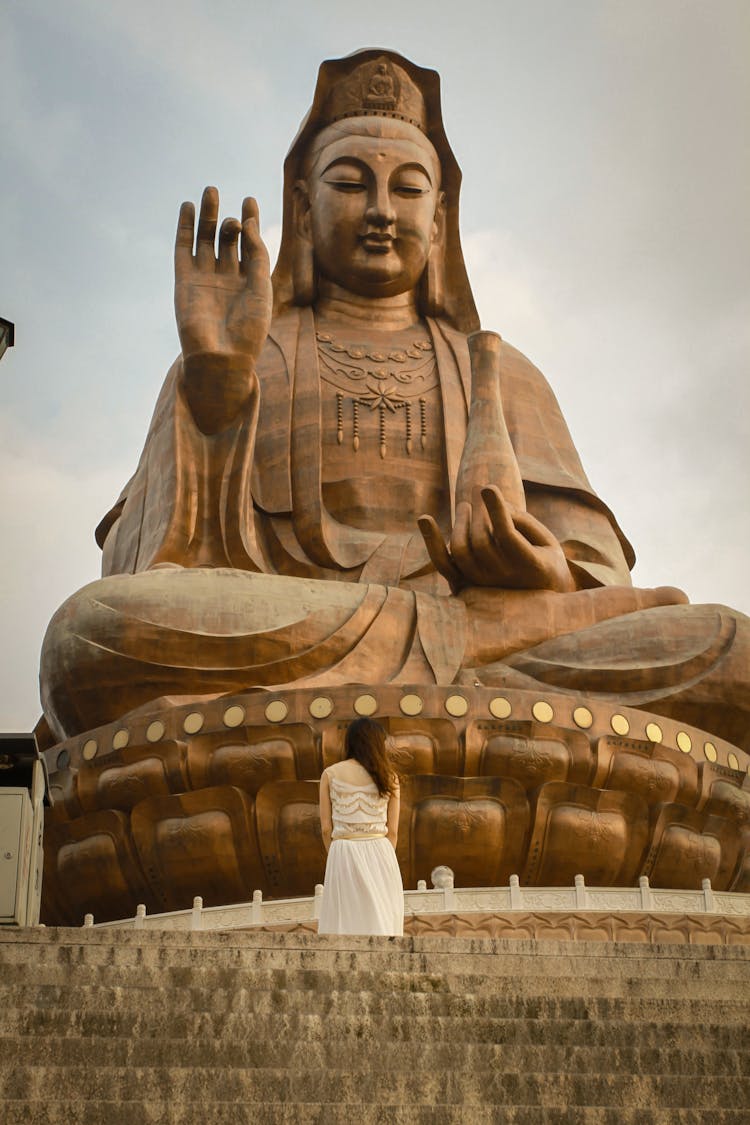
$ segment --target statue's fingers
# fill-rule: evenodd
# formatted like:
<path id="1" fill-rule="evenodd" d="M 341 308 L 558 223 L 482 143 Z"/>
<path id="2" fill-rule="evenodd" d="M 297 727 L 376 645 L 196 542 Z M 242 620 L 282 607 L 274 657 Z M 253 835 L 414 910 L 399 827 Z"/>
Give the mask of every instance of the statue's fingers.
<path id="1" fill-rule="evenodd" d="M 477 494 L 477 502 L 473 504 L 469 530 L 470 553 L 475 567 L 483 578 L 482 584 L 488 584 L 504 571 L 502 544 L 498 544 L 494 536 L 494 529 L 485 505 Z"/>
<path id="2" fill-rule="evenodd" d="M 192 202 L 187 201 L 182 203 L 179 213 L 176 235 L 174 257 L 176 274 L 186 270 L 192 263 L 195 217 L 195 208 Z"/>
<path id="3" fill-rule="evenodd" d="M 202 196 L 199 214 L 196 243 L 196 259 L 199 264 L 207 265 L 209 261 L 215 262 L 215 255 L 214 248 L 219 208 L 219 195 L 216 188 L 209 186 L 204 191 Z"/>
<path id="4" fill-rule="evenodd" d="M 546 547 L 555 546 L 558 542 L 556 538 L 548 528 L 528 511 L 514 511 L 512 515 L 513 521 L 516 527 L 531 544 L 538 547 Z"/>
<path id="5" fill-rule="evenodd" d="M 242 204 L 241 220 L 243 225 L 249 219 L 255 219 L 259 224 L 259 207 L 257 202 L 254 197 L 245 197 Z"/>
<path id="6" fill-rule="evenodd" d="M 519 538 L 514 521 L 514 514 L 497 486 L 492 485 L 482 489 L 481 493 L 485 508 L 492 527 L 493 536 L 497 544 L 504 548 L 511 544 Z"/>
<path id="7" fill-rule="evenodd" d="M 270 273 L 270 262 L 266 246 L 260 235 L 259 212 L 257 202 L 251 197 L 247 197 L 243 202 L 242 214 L 241 261 L 241 268 L 248 278 L 248 284 L 249 288 L 256 288 L 259 284 L 265 283 Z"/>
<path id="8" fill-rule="evenodd" d="M 454 524 L 450 539 L 450 550 L 457 566 L 462 569 L 465 564 L 471 562 L 471 551 L 470 528 L 472 512 L 472 506 L 467 500 L 457 504 L 454 520 Z"/>
<path id="9" fill-rule="evenodd" d="M 418 518 L 417 522 L 430 558 L 437 572 L 441 574 L 450 582 L 451 586 L 457 589 L 463 584 L 460 573 L 453 563 L 439 528 L 433 517 L 428 515 L 424 515 Z"/>
<path id="10" fill-rule="evenodd" d="M 270 261 L 267 249 L 260 235 L 257 219 L 249 219 L 242 225 L 241 250 L 241 270 L 248 276 L 248 282 L 251 287 L 254 280 L 267 278 L 270 272 Z"/>
<path id="11" fill-rule="evenodd" d="M 488 585 L 486 573 L 483 566 L 477 559 L 475 554 L 472 533 L 472 527 L 474 515 L 474 506 L 466 500 L 457 505 L 454 526 L 451 537 L 450 545 L 451 555 L 455 561 L 455 565 L 464 577 L 464 584 L 481 585 Z"/>
<path id="12" fill-rule="evenodd" d="M 475 544 L 480 542 L 491 534 L 492 530 L 486 507 L 481 501 L 480 496 L 475 495 L 471 506 L 470 533 L 470 540 Z"/>
<path id="13" fill-rule="evenodd" d="M 239 269 L 238 237 L 241 229 L 239 221 L 235 218 L 227 218 L 222 222 L 219 233 L 218 264 L 219 271 L 223 273 L 237 273 Z"/>
<path id="14" fill-rule="evenodd" d="M 557 542 L 535 518 L 510 506 L 494 485 L 481 491 L 493 529 L 493 536 L 507 581 L 512 581 L 512 585 L 527 584 L 532 587 L 542 579 L 546 572 L 545 558 L 539 548 L 556 546 Z M 526 534 L 527 530 L 533 533 L 533 537 L 542 540 L 536 543 Z"/>
<path id="15" fill-rule="evenodd" d="M 509 559 L 503 544 L 499 544 L 495 538 L 488 518 L 485 512 L 482 526 L 472 523 L 471 548 L 474 565 L 480 577 L 479 584 L 485 585 L 504 586 L 509 570 Z"/>

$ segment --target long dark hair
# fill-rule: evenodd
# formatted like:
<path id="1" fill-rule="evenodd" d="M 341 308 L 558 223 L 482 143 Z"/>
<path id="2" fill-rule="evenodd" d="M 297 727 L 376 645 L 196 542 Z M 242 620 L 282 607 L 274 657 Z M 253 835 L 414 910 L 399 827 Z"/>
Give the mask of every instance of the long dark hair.
<path id="1" fill-rule="evenodd" d="M 378 788 L 381 797 L 393 795 L 398 783 L 397 775 L 390 760 L 386 731 L 380 724 L 363 716 L 353 721 L 347 729 L 345 743 L 345 758 L 357 760 L 370 775 Z"/>

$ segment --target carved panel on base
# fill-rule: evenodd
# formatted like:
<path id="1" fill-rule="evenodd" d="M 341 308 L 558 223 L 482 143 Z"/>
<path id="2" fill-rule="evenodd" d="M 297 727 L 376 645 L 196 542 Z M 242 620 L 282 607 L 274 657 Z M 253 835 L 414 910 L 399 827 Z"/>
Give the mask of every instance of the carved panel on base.
<path id="1" fill-rule="evenodd" d="M 130 915 L 140 901 L 151 911 L 189 908 L 196 894 L 208 905 L 250 900 L 256 888 L 268 898 L 310 894 L 323 877 L 325 861 L 318 816 L 318 780 L 322 767 L 341 758 L 347 725 L 366 705 L 388 727 L 402 779 L 402 811 L 397 852 L 406 888 L 442 863 L 454 869 L 457 886 L 494 886 L 519 873 L 523 886 L 570 886 L 579 873 L 592 885 L 632 886 L 646 873 L 654 886 L 701 888 L 701 878 L 710 878 L 715 891 L 750 889 L 749 758 L 738 749 L 713 739 L 717 761 L 702 760 L 702 732 L 690 730 L 690 753 L 677 747 L 684 728 L 659 717 L 660 743 L 644 736 L 656 726 L 649 715 L 621 708 L 631 730 L 628 737 L 611 735 L 612 708 L 588 699 L 571 702 L 549 695 L 556 722 L 541 721 L 538 693 L 462 687 L 460 697 L 455 688 L 348 685 L 325 692 L 301 690 L 195 700 L 168 700 L 45 750 L 54 802 L 47 818 L 43 918 L 49 923 L 79 923 L 87 911 L 99 920 Z"/>

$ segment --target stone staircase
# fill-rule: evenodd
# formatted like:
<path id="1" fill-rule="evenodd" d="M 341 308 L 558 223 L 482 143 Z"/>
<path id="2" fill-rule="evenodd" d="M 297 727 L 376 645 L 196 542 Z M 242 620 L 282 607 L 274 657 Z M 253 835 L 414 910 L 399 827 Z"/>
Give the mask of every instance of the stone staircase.
<path id="1" fill-rule="evenodd" d="M 663 945 L 420 937 L 378 939 L 236 931 L 191 933 L 111 930 L 38 929 L 0 932 L 0 1123 L 6 1125 L 234 1125 L 299 1122 L 396 1125 L 426 1122 L 605 1125 L 718 1125 L 750 1122 L 750 949 L 737 946 Z"/>

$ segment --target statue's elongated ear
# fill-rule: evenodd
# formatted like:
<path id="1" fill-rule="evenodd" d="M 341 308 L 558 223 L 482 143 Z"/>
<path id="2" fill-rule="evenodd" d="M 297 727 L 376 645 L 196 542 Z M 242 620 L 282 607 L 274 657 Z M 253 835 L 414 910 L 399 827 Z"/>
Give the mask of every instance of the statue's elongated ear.
<path id="1" fill-rule="evenodd" d="M 308 306 L 314 303 L 317 291 L 312 235 L 310 197 L 307 183 L 303 180 L 299 180 L 294 183 L 293 198 L 295 235 L 292 268 L 292 278 L 295 306 Z"/>
<path id="2" fill-rule="evenodd" d="M 445 267 L 446 221 L 447 210 L 445 193 L 440 191 L 433 227 L 433 240 L 427 264 L 421 282 L 420 302 L 423 315 L 438 317 L 445 315 Z"/>
<path id="3" fill-rule="evenodd" d="M 445 192 L 439 191 L 433 227 L 433 245 L 438 244 L 444 253 L 446 230 L 446 226 L 447 204 Z"/>
<path id="4" fill-rule="evenodd" d="M 300 179 L 295 182 L 293 189 L 293 199 L 295 232 L 297 236 L 311 240 L 310 196 L 307 181 Z"/>

